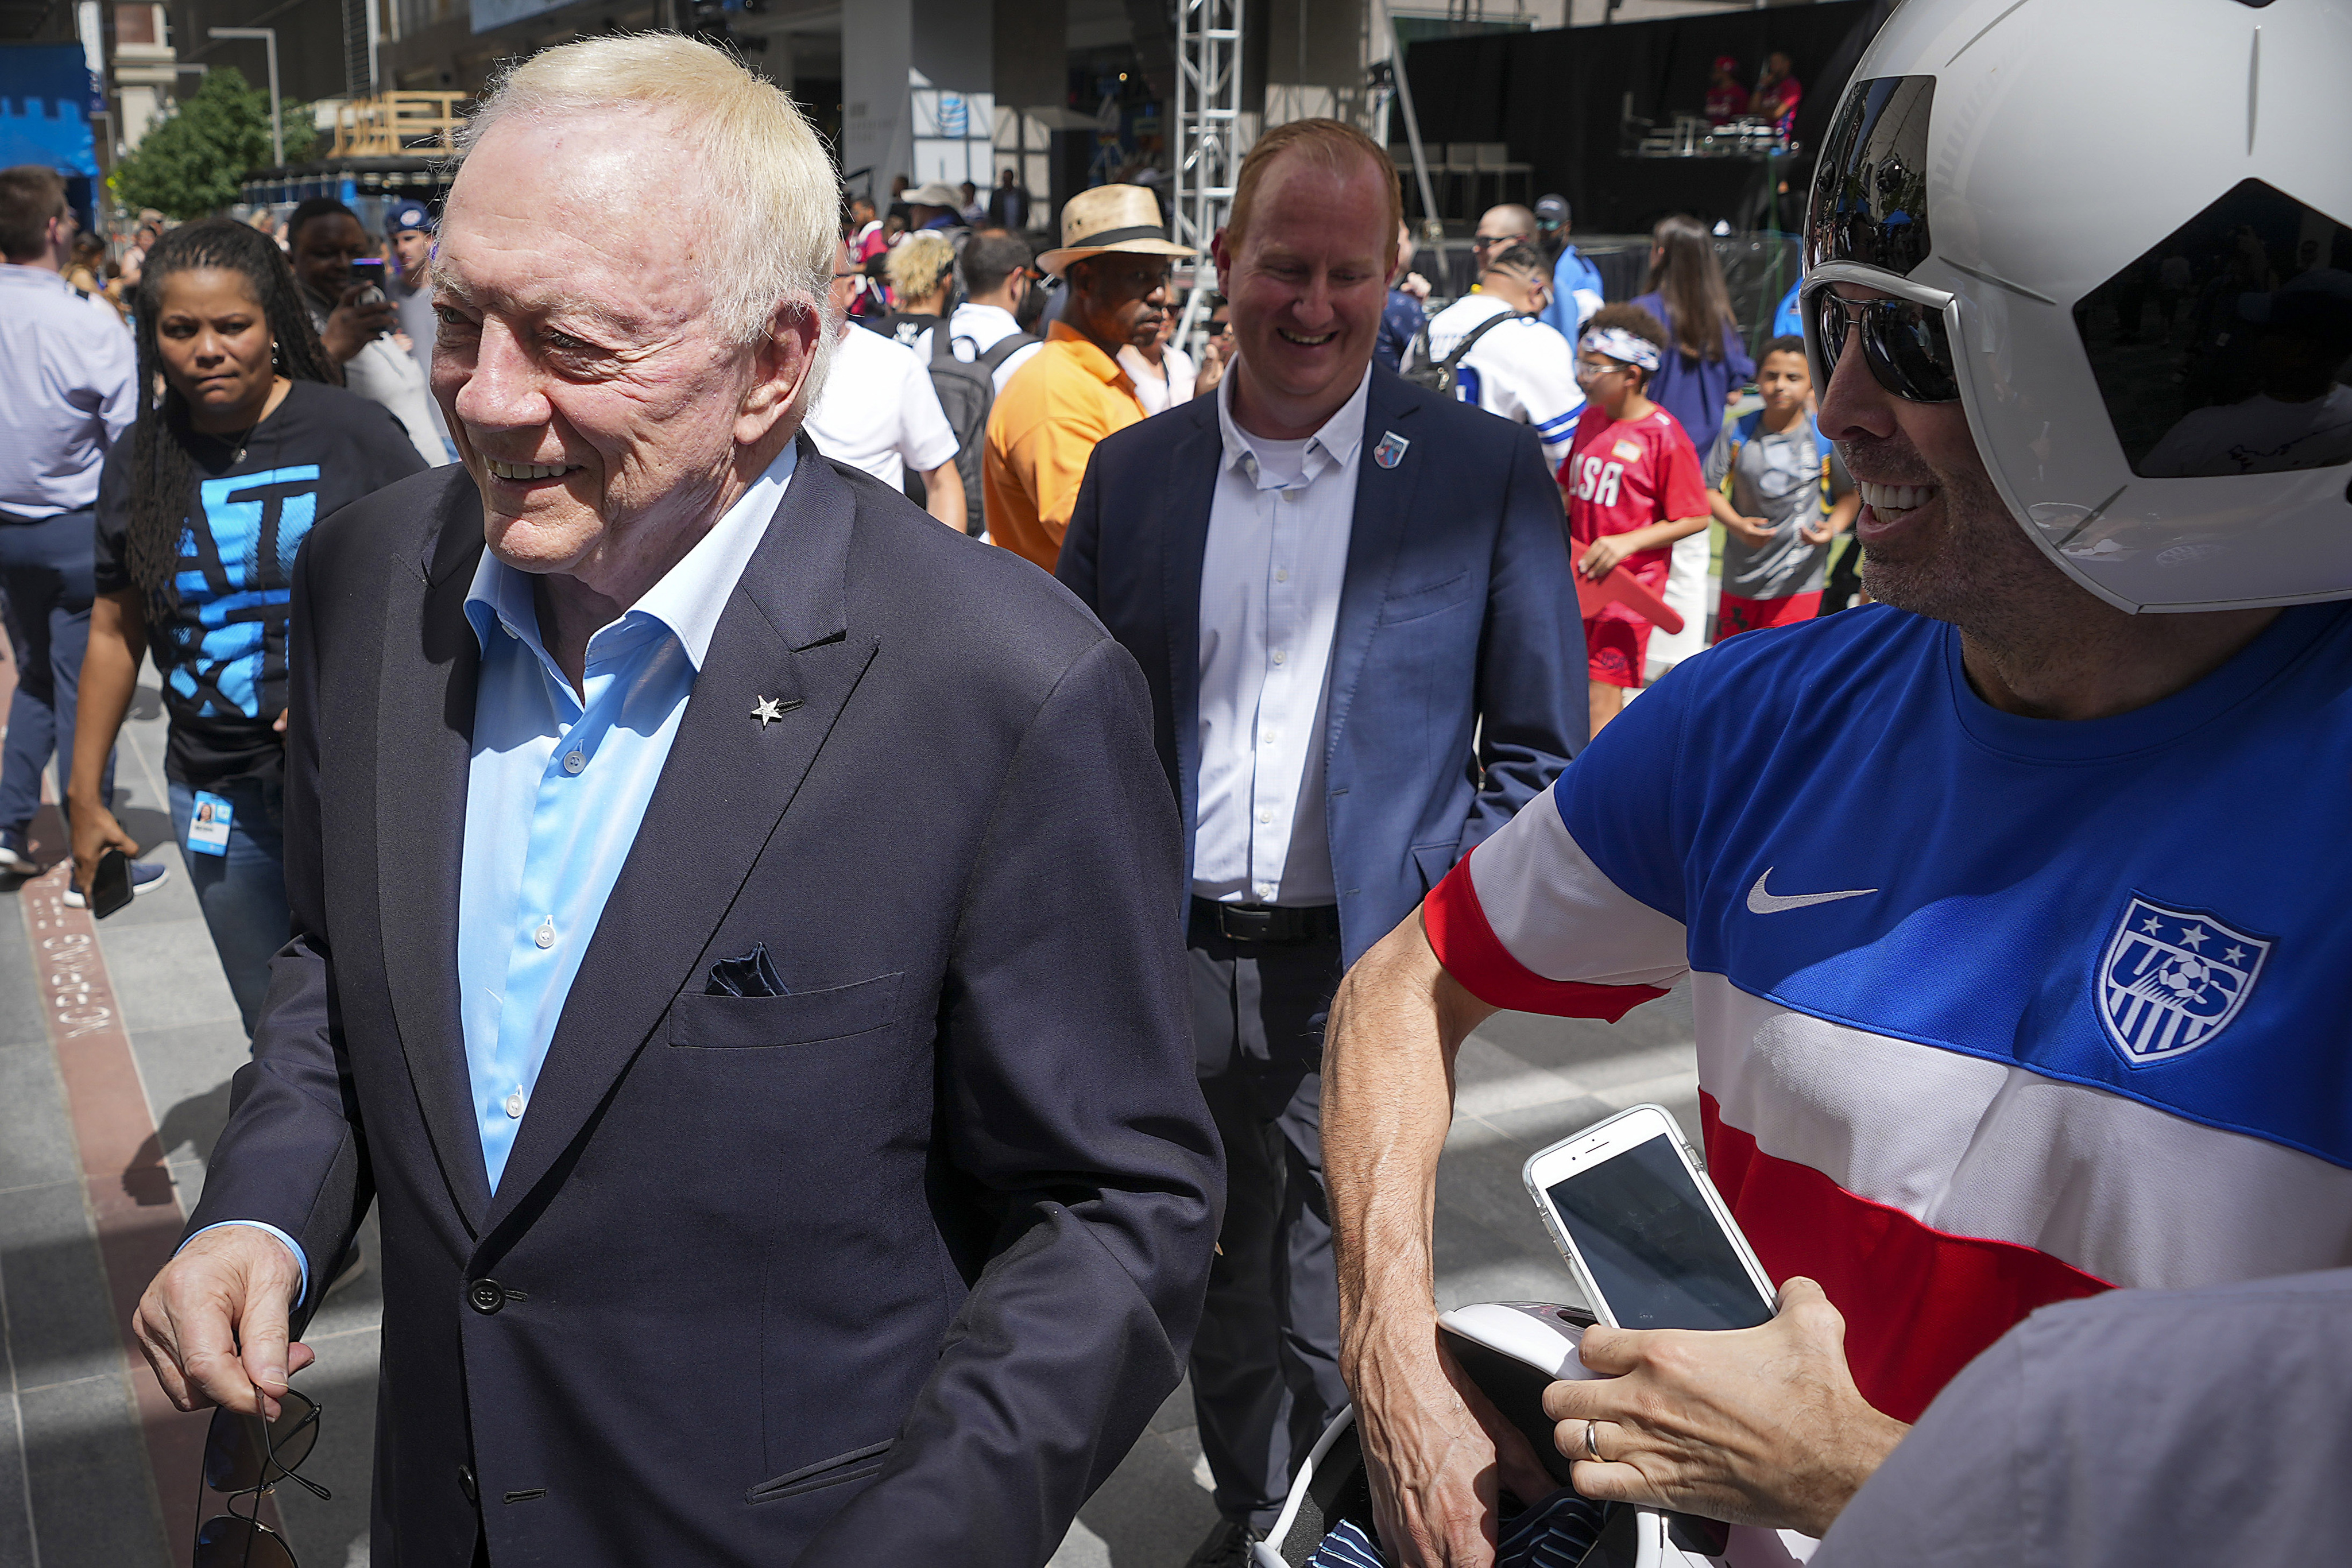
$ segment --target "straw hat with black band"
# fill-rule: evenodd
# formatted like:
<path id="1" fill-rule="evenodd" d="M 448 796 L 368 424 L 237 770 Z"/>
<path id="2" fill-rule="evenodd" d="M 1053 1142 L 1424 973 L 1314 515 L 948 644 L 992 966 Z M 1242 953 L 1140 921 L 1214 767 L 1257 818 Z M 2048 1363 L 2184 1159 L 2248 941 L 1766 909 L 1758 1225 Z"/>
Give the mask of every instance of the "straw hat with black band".
<path id="1" fill-rule="evenodd" d="M 1050 275 L 1062 276 L 1068 264 L 1110 251 L 1171 258 L 1195 256 L 1194 248 L 1167 240 L 1160 224 L 1159 205 L 1150 190 L 1133 184 L 1108 184 L 1080 193 L 1065 204 L 1062 215 L 1062 246 L 1040 255 L 1035 265 Z"/>

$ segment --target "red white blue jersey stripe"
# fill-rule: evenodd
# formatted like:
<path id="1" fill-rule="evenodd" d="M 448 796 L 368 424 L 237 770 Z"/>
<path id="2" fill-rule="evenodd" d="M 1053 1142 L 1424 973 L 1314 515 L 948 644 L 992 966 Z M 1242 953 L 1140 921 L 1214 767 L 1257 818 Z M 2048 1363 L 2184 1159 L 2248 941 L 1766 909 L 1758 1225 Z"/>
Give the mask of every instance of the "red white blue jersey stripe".
<path id="1" fill-rule="evenodd" d="M 1555 785 L 1456 868 L 1425 904 L 1426 930 L 1447 969 L 1486 1002 L 1523 1010 L 1612 1019 L 1690 974 L 1709 1171 L 1771 1275 L 1815 1277 L 1847 1317 L 1853 1372 L 1873 1404 L 1907 1421 L 1974 1355 L 2036 1306 L 2115 1286 L 2185 1287 L 2352 1264 L 2352 609 L 2290 609 L 2232 662 L 2188 690 L 2133 713 L 2079 724 L 2026 719 L 1990 709 L 1969 687 L 1950 627 L 1879 607 L 1733 640 L 1685 664 L 1625 710 Z"/>

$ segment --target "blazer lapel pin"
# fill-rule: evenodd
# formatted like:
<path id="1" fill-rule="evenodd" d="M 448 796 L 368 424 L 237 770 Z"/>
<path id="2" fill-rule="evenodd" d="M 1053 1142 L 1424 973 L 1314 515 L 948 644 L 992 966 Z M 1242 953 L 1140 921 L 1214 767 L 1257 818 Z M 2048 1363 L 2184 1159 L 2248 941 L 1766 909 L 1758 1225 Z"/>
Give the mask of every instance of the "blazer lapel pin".
<path id="1" fill-rule="evenodd" d="M 772 699 L 760 695 L 756 699 L 750 716 L 756 719 L 763 730 L 772 723 L 781 719 L 785 713 L 803 706 L 802 698 Z"/>
<path id="2" fill-rule="evenodd" d="M 1384 433 L 1374 450 L 1373 456 L 1375 463 L 1383 469 L 1393 469 L 1398 465 L 1411 442 L 1391 431 Z"/>

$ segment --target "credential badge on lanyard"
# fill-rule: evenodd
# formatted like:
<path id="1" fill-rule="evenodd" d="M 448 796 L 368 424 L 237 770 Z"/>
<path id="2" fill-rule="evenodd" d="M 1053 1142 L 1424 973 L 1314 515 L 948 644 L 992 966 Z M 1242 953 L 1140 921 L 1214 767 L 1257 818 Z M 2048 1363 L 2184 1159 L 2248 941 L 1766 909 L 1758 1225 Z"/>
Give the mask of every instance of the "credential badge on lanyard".
<path id="1" fill-rule="evenodd" d="M 192 852 L 221 856 L 226 855 L 234 809 L 230 802 L 209 792 L 197 790 L 188 833 L 187 848 Z"/>

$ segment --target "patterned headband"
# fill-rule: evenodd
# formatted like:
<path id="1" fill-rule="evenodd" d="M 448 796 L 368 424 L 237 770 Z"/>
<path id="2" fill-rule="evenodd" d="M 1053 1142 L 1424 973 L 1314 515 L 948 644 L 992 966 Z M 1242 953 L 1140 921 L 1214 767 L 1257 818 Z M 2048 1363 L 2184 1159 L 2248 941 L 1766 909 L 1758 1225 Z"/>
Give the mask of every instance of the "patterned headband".
<path id="1" fill-rule="evenodd" d="M 1580 351 L 1595 351 L 1654 373 L 1660 368 L 1661 359 L 1657 346 L 1622 328 L 1612 327 L 1589 330 L 1579 342 Z"/>

